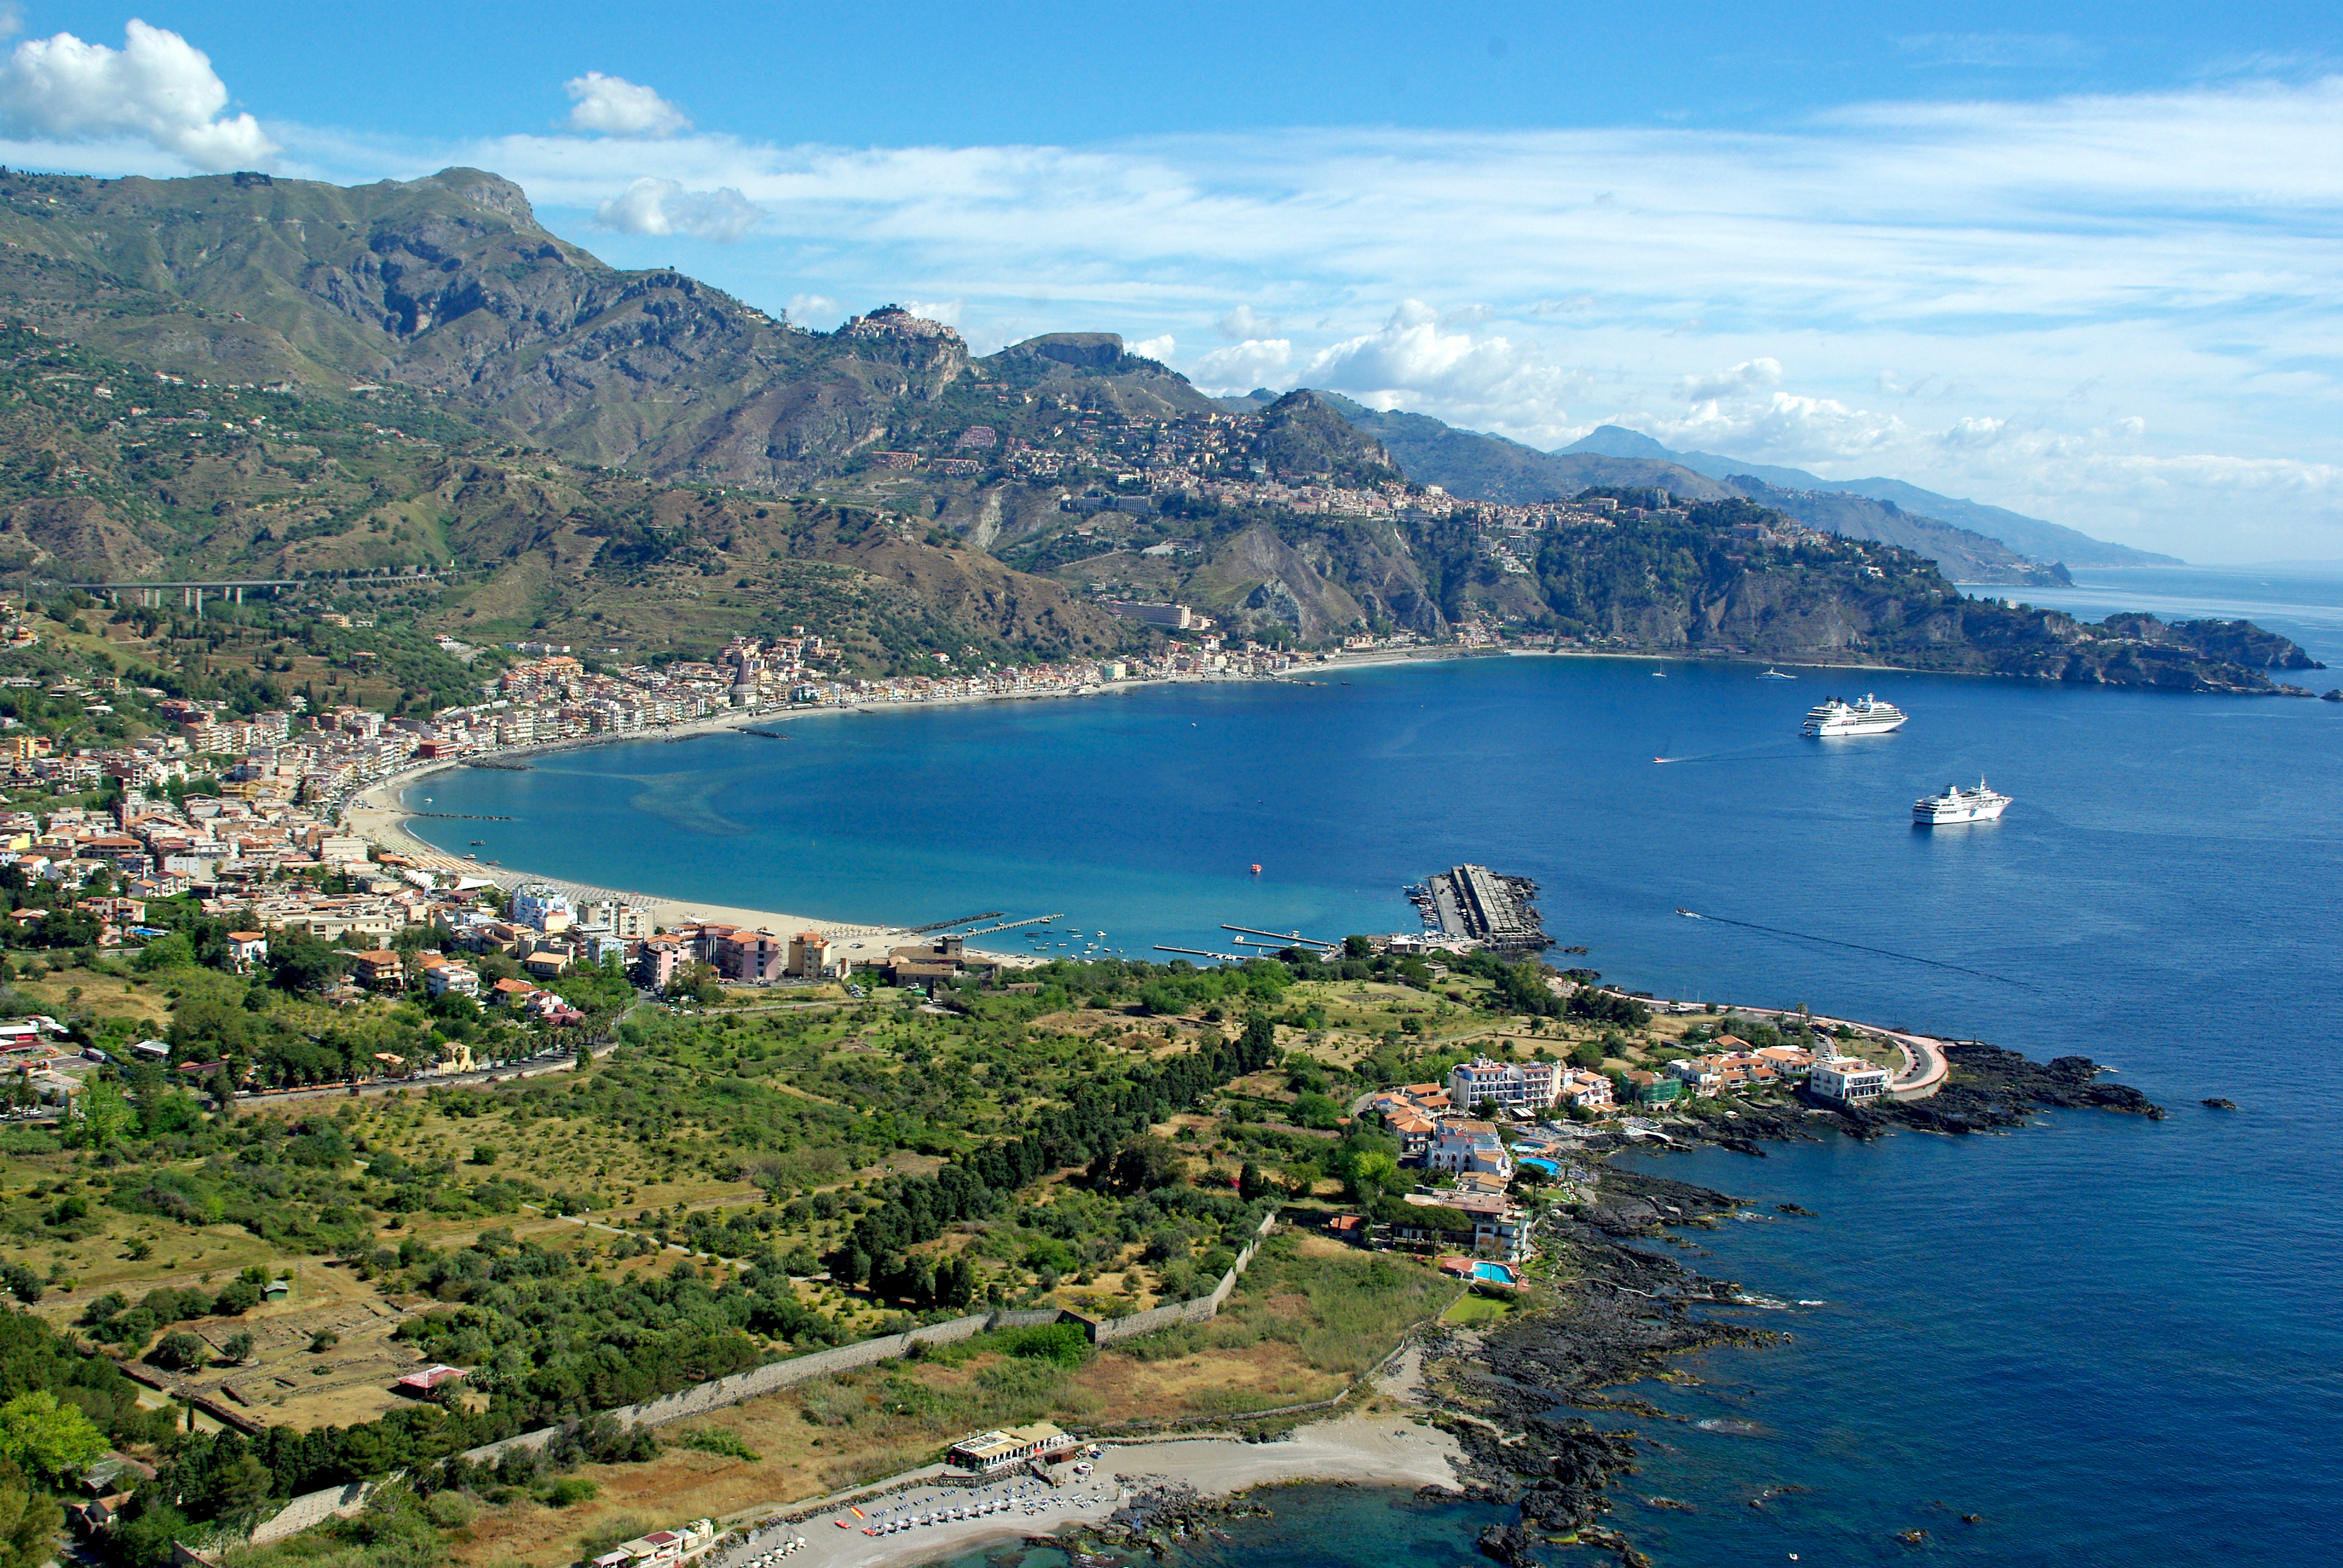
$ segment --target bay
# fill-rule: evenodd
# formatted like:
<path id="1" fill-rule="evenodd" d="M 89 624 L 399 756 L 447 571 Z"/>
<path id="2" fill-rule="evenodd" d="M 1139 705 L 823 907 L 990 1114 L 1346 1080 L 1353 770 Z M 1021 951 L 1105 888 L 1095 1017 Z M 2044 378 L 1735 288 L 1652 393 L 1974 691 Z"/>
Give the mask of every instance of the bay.
<path id="1" fill-rule="evenodd" d="M 2302 1562 L 2343 1552 L 2343 1335 L 2331 1307 L 2343 1280 L 2334 1174 L 2339 1155 L 2343 707 L 1875 672 L 1763 681 L 1748 668 L 1607 659 L 1509 658 L 1348 671 L 1314 684 L 1159 688 L 1121 697 L 789 720 L 787 742 L 740 737 L 614 746 L 542 759 L 537 770 L 432 776 L 433 809 L 515 814 L 481 853 L 566 878 L 833 918 L 925 921 L 989 909 L 1067 915 L 1140 957 L 1157 943 L 1231 950 L 1222 922 L 1329 935 L 1412 927 L 1401 884 L 1463 859 L 1536 878 L 1549 929 L 1608 976 L 1657 992 L 1816 1009 L 2108 1062 L 2173 1113 L 2164 1121 L 2066 1111 L 2007 1136 L 1660 1157 L 1668 1174 L 1817 1212 L 1694 1233 L 1695 1265 L 1794 1306 L 1762 1315 L 1788 1342 L 1700 1358 L 1706 1388 L 1641 1391 L 1684 1422 L 1635 1422 L 1661 1444 L 1619 1495 L 1620 1520 L 1664 1562 L 1888 1560 L 1897 1529 L 1926 1528 L 1933 1550 L 1992 1561 L 2216 1563 L 2247 1551 Z M 1817 744 L 1795 733 L 1813 701 L 1868 689 L 1914 715 L 1899 735 Z M 1908 824 L 1916 795 L 1982 774 L 2017 800 L 2000 823 L 1931 832 Z M 1381 1563 L 1334 1535 L 1316 1561 Z M 1479 1524 L 1461 1510 L 1445 1525 L 1461 1553 Z"/>

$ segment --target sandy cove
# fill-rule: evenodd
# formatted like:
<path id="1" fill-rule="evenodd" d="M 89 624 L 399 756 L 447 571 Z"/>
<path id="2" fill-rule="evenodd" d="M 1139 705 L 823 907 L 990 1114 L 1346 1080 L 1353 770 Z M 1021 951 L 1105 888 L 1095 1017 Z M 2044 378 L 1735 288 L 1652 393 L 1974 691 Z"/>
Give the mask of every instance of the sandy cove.
<path id="1" fill-rule="evenodd" d="M 919 1527 L 893 1535 L 869 1537 L 849 1506 L 859 1502 L 869 1515 L 930 1494 L 916 1487 L 870 1501 L 868 1488 L 838 1496 L 826 1510 L 801 1523 L 760 1534 L 747 1545 L 711 1557 L 709 1568 L 741 1568 L 780 1542 L 801 1534 L 808 1545 L 785 1560 L 795 1568 L 911 1568 L 995 1543 L 1044 1535 L 1105 1522 L 1121 1502 L 1155 1484 L 1184 1482 L 1204 1498 L 1222 1498 L 1255 1488 L 1305 1482 L 1345 1482 L 1416 1490 L 1425 1486 L 1458 1487 L 1452 1458 L 1462 1459 L 1462 1450 L 1445 1432 L 1412 1423 L 1404 1413 L 1352 1415 L 1297 1429 L 1286 1439 L 1259 1444 L 1231 1436 L 1107 1444 L 1091 1480 L 1037 1490 L 1061 1505 L 1031 1516 L 1015 1508 L 985 1517 Z M 1020 1482 L 1005 1480 L 980 1489 L 934 1489 L 938 1509 L 1006 1495 Z M 940 1474 L 940 1466 L 916 1473 Z"/>

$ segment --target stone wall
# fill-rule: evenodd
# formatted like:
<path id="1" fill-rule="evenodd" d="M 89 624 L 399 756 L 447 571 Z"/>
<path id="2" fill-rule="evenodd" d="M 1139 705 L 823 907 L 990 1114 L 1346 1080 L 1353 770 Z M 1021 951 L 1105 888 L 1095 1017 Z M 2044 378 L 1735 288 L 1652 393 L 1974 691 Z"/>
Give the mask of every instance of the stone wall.
<path id="1" fill-rule="evenodd" d="M 250 1538 L 252 1545 L 264 1545 L 337 1517 L 351 1517 L 361 1512 L 376 1483 L 355 1482 L 340 1487 L 326 1489 L 295 1498 L 278 1513 L 256 1525 Z"/>

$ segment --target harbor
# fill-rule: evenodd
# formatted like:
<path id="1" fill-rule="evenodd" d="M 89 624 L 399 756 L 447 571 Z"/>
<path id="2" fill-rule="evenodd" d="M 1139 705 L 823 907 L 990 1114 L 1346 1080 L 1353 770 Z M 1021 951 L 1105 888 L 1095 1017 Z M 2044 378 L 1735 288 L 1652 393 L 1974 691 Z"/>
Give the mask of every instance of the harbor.
<path id="1" fill-rule="evenodd" d="M 1539 885 L 1529 878 L 1492 872 L 1486 866 L 1466 863 L 1439 872 L 1406 891 L 1422 917 L 1426 932 L 1452 940 L 1472 941 L 1489 951 L 1502 953 L 1534 953 L 1553 946 L 1534 901 Z"/>

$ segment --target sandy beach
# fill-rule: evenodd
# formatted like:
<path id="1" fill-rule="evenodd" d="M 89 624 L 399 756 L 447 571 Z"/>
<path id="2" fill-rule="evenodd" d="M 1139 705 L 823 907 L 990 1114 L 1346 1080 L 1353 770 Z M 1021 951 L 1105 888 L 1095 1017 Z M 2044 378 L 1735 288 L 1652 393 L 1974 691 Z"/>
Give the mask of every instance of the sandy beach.
<path id="1" fill-rule="evenodd" d="M 916 943 L 921 939 L 904 928 L 819 919 L 789 911 L 729 906 L 674 895 L 577 882 L 522 868 L 497 865 L 446 852 L 407 830 L 413 809 L 406 800 L 413 787 L 437 773 L 467 765 L 457 759 L 429 762 L 391 776 L 357 793 L 340 811 L 344 829 L 423 869 L 483 879 L 508 890 L 522 881 L 552 885 L 578 903 L 615 900 L 651 910 L 655 924 L 669 930 L 706 920 L 772 931 L 784 937 L 806 930 L 821 932 L 848 963 L 884 958 L 890 948 Z M 1239 678 L 1204 676 L 1164 680 L 1121 680 L 1069 689 L 1018 693 L 975 693 L 909 702 L 873 701 L 841 707 L 807 708 L 764 713 L 729 711 L 639 733 L 577 738 L 498 750 L 494 760 L 514 759 L 608 744 L 675 741 L 743 727 L 801 723 L 980 703 L 1029 701 L 1120 694 L 1177 685 L 1211 684 Z M 1313 673 L 1431 661 L 1461 656 L 1446 650 L 1383 650 L 1334 656 L 1280 675 L 1243 679 L 1308 681 Z M 1031 967 L 1042 961 L 1028 952 L 970 949 L 1011 967 Z"/>
<path id="2" fill-rule="evenodd" d="M 1413 1425 L 1403 1414 L 1352 1415 L 1299 1429 L 1282 1441 L 1254 1444 L 1233 1435 L 1104 1445 L 1092 1476 L 1054 1489 L 1028 1478 L 1008 1478 L 979 1489 L 914 1487 L 859 1503 L 871 1519 L 904 1518 L 1001 1499 L 1010 1506 L 987 1515 L 909 1528 L 892 1535 L 866 1536 L 867 1522 L 850 1512 L 846 1499 L 801 1523 L 761 1533 L 749 1544 L 711 1559 L 710 1568 L 743 1568 L 782 1541 L 801 1535 L 808 1543 L 786 1561 L 828 1568 L 910 1568 L 991 1543 L 1103 1523 L 1122 1501 L 1160 1483 L 1184 1483 L 1206 1498 L 1222 1498 L 1255 1488 L 1304 1482 L 1348 1482 L 1407 1489 L 1459 1484 L 1449 1458 L 1462 1453 L 1453 1438 L 1435 1428 Z M 1032 1499 L 1047 1499 L 1047 1505 L 1026 1513 Z"/>
<path id="3" fill-rule="evenodd" d="M 759 1533 L 749 1543 L 711 1556 L 708 1568 L 745 1568 L 785 1541 L 802 1536 L 806 1543 L 785 1561 L 827 1568 L 910 1568 L 992 1543 L 1039 1536 L 1105 1522 L 1123 1501 L 1164 1483 L 1185 1483 L 1205 1499 L 1221 1499 L 1260 1487 L 1310 1482 L 1347 1482 L 1406 1489 L 1458 1488 L 1462 1448 L 1449 1433 L 1415 1422 L 1413 1412 L 1426 1408 L 1420 1351 L 1411 1342 L 1371 1376 L 1373 1394 L 1408 1408 L 1350 1413 L 1297 1428 L 1278 1441 L 1252 1443 L 1236 1432 L 1104 1443 L 1091 1474 L 1053 1488 L 1028 1477 L 1004 1477 L 978 1489 L 917 1484 L 945 1473 L 941 1464 L 816 1501 L 801 1523 Z M 864 1535 L 872 1520 L 903 1519 L 990 1501 L 1007 1505 L 982 1516 L 916 1526 L 886 1535 Z M 735 1522 L 782 1512 L 803 1514 L 809 1505 L 800 1503 L 733 1515 Z"/>
<path id="4" fill-rule="evenodd" d="M 849 964 L 884 959 L 890 948 L 916 944 L 924 939 L 904 928 L 824 920 L 788 911 L 749 909 L 652 892 L 589 884 L 447 853 L 416 836 L 406 827 L 413 809 L 406 804 L 407 792 L 434 774 L 464 765 L 459 761 L 434 762 L 391 777 L 358 792 L 342 810 L 345 829 L 423 869 L 489 882 L 508 890 L 524 881 L 557 887 L 576 904 L 614 900 L 649 910 L 655 925 L 669 930 L 708 921 L 771 931 L 785 938 L 799 931 L 819 931 L 830 941 L 834 954 Z M 728 729 L 756 720 L 732 715 L 680 725 L 654 736 L 610 737 L 610 740 L 663 739 Z M 1030 967 L 1039 961 L 1028 953 L 970 949 L 1015 968 Z M 558 749 L 542 746 L 497 753 L 498 758 L 519 757 Z"/>

